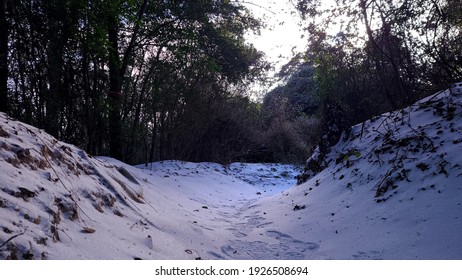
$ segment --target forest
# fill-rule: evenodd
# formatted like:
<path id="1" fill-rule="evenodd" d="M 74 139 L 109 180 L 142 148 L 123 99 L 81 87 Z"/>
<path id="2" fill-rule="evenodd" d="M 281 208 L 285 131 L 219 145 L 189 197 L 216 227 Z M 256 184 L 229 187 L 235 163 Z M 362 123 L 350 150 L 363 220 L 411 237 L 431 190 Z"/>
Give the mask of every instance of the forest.
<path id="1" fill-rule="evenodd" d="M 41 128 L 58 139 L 79 146 L 94 155 L 108 155 L 132 164 L 172 159 L 198 162 L 205 161 L 228 163 L 235 161 L 254 162 L 304 162 L 317 144 L 325 152 L 351 126 L 384 112 L 402 108 L 429 94 L 462 80 L 462 2 L 455 0 L 334 0 L 331 7 L 320 0 L 291 0 L 302 17 L 308 45 L 305 52 L 297 54 L 278 74 L 278 83 L 260 99 L 252 97 L 252 86 L 256 83 L 268 83 L 268 72 L 272 67 L 263 53 L 245 40 L 247 32 L 258 33 L 265 25 L 262 19 L 255 17 L 244 0 L 21 0 L 0 0 L 0 110 L 19 120 Z"/>

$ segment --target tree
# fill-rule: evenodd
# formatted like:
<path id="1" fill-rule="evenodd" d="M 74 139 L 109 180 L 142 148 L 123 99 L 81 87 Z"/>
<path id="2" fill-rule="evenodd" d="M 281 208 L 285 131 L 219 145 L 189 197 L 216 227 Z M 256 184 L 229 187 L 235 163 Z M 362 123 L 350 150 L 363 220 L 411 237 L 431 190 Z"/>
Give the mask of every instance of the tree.
<path id="1" fill-rule="evenodd" d="M 138 140 L 150 141 L 141 145 L 133 145 L 133 137 L 125 150 L 133 150 L 132 146 L 141 147 L 150 147 L 146 157 L 151 161 L 169 158 L 178 158 L 192 160 L 217 158 L 215 152 L 206 152 L 212 130 L 208 130 L 216 116 L 219 112 L 215 108 L 226 108 L 231 96 L 243 94 L 242 88 L 258 76 L 266 65 L 260 62 L 262 55 L 252 47 L 245 44 L 243 37 L 246 29 L 257 28 L 258 23 L 250 18 L 241 7 L 237 7 L 228 3 L 203 1 L 199 4 L 187 2 L 182 7 L 166 2 L 167 7 L 157 7 L 161 10 L 169 8 L 170 20 L 156 24 L 157 35 L 149 52 L 155 55 L 148 55 L 149 59 L 143 63 L 142 71 L 137 67 L 138 75 L 127 80 L 141 95 L 126 95 L 128 104 L 139 104 L 134 112 L 124 111 L 123 116 L 136 124 L 132 129 L 137 128 L 143 131 L 147 131 L 149 136 Z M 144 123 L 149 123 L 148 127 L 140 125 L 138 115 L 144 105 L 147 110 L 142 116 Z M 147 56 L 144 50 L 140 49 L 136 56 L 141 59 Z"/>
<path id="2" fill-rule="evenodd" d="M 447 86 L 461 76 L 459 59 L 461 34 L 461 21 L 462 5 L 457 1 L 437 1 L 429 0 L 407 1 L 403 0 L 385 1 L 374 0 L 370 1 L 358 0 L 348 2 L 338 1 L 333 9 L 328 10 L 318 1 L 297 0 L 299 9 L 306 16 L 311 16 L 313 23 L 320 23 L 315 26 L 324 30 L 340 30 L 355 49 L 368 48 L 368 55 L 374 59 L 377 68 L 383 67 L 384 62 L 391 67 L 387 70 L 393 73 L 396 95 L 388 99 L 394 99 L 399 107 L 402 99 L 407 104 L 420 96 L 416 92 L 433 92 L 437 87 Z M 433 68 L 441 69 L 439 77 L 436 77 Z"/>
<path id="3" fill-rule="evenodd" d="M 299 63 L 295 66 L 291 63 L 285 67 L 283 75 L 287 76 L 285 82 L 265 95 L 263 102 L 262 113 L 262 118 L 264 134 L 264 146 L 271 150 L 276 161 L 295 162 L 304 162 L 309 153 L 317 143 L 319 121 L 318 114 L 321 105 L 321 101 L 315 79 L 315 68 L 309 63 Z"/>
<path id="4" fill-rule="evenodd" d="M 378 0 L 354 0 L 350 1 L 336 0 L 332 8 L 319 0 L 297 0 L 297 7 L 308 23 L 309 45 L 306 56 L 315 65 L 315 77 L 322 100 L 322 127 L 326 129 L 321 133 L 319 160 L 331 145 L 336 143 L 344 131 L 347 135 L 350 126 L 384 112 L 399 109 L 411 104 L 418 99 L 447 87 L 461 77 L 461 16 L 462 6 L 459 1 L 433 0 L 419 0 L 415 1 L 399 0 L 382 1 Z"/>
<path id="5" fill-rule="evenodd" d="M 11 115 L 45 129 L 60 139 L 86 148 L 90 153 L 108 155 L 131 162 L 171 158 L 197 158 L 206 156 L 204 145 L 188 146 L 198 151 L 187 151 L 184 146 L 193 139 L 208 139 L 206 130 L 225 117 L 220 113 L 232 107 L 241 112 L 252 112 L 247 102 L 237 102 L 249 83 L 258 78 L 266 67 L 261 54 L 245 42 L 244 35 L 247 30 L 257 30 L 260 24 L 239 2 L 205 0 L 197 1 L 148 1 L 109 0 L 101 1 L 69 0 L 20 0 L 7 2 L 11 4 L 7 14 L 10 25 L 1 25 L 2 31 L 10 27 L 7 47 L 9 72 L 2 79 L 2 85 L 9 85 L 6 91 Z M 228 142 L 226 157 L 241 148 L 234 143 Z M 229 137 L 229 127 L 241 127 L 242 120 L 235 120 L 232 125 L 222 127 Z M 195 119 L 207 121 L 192 124 Z M 238 119 L 238 115 L 226 114 Z"/>
<path id="6" fill-rule="evenodd" d="M 69 15 L 67 6 L 68 2 L 69 1 L 51 0 L 44 3 L 45 4 L 44 8 L 48 22 L 46 22 L 48 28 L 46 36 L 49 41 L 49 45 L 47 48 L 47 56 L 49 83 L 49 92 L 45 95 L 46 105 L 46 116 L 44 122 L 45 128 L 48 133 L 58 138 L 60 130 L 58 121 L 60 117 L 63 86 L 63 75 L 64 61 L 63 56 L 68 34 L 67 29 L 70 24 L 67 20 Z"/>
<path id="7" fill-rule="evenodd" d="M 137 43 L 138 37 L 148 2 L 148 0 L 144 0 L 141 4 L 137 13 L 128 46 L 121 52 L 119 42 L 120 27 L 123 16 L 121 14 L 123 8 L 123 4 L 130 5 L 130 3 L 121 1 L 109 1 L 108 5 L 107 20 L 108 46 L 108 55 L 109 59 L 108 63 L 109 71 L 109 91 L 108 95 L 109 107 L 109 127 L 110 149 L 110 155 L 115 158 L 122 159 L 122 122 L 121 118 L 122 100 L 122 88 L 129 62 L 132 57 L 135 45 Z M 120 53 L 123 53 L 122 59 Z"/>
<path id="8" fill-rule="evenodd" d="M 7 10 L 8 0 L 1 0 L 0 3 L 0 111 L 8 112 L 8 41 L 10 30 L 9 23 L 7 17 Z"/>

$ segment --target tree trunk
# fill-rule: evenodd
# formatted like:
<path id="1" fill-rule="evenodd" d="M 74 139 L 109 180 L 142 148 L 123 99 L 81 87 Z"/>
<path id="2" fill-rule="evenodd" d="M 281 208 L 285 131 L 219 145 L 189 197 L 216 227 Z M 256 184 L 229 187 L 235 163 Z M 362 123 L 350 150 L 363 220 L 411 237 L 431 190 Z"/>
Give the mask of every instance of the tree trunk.
<path id="1" fill-rule="evenodd" d="M 157 140 L 156 136 L 157 132 L 157 119 L 156 114 L 154 111 L 153 118 L 153 126 L 152 131 L 151 144 L 149 158 L 149 163 L 153 162 L 154 160 L 155 154 L 156 140 Z"/>
<path id="2" fill-rule="evenodd" d="M 121 70 L 118 42 L 118 26 L 117 15 L 109 15 L 108 25 L 109 55 L 109 92 L 108 96 L 109 110 L 109 126 L 110 156 L 117 159 L 122 160 L 122 129 L 121 118 L 122 96 L 122 80 L 123 78 Z"/>
<path id="3" fill-rule="evenodd" d="M 7 7 L 7 0 L 0 0 L 0 111 L 8 112 L 8 46 L 9 26 L 6 13 Z"/>
<path id="4" fill-rule="evenodd" d="M 367 12 L 367 5 L 366 0 L 360 0 L 360 4 L 361 12 L 363 16 L 367 35 L 368 39 L 372 46 L 375 51 L 373 54 L 380 80 L 383 82 L 384 92 L 386 97 L 394 109 L 398 108 L 403 105 L 405 98 L 406 100 L 407 93 L 401 77 L 397 66 L 393 58 L 386 54 L 384 50 L 380 47 L 374 37 L 369 20 Z M 394 96 L 386 82 L 386 74 L 382 66 L 383 64 L 384 58 L 389 61 L 393 68 L 393 73 L 396 80 L 396 84 L 399 88 L 400 98 L 400 104 L 397 103 Z M 385 24 L 386 24 L 382 16 L 382 23 L 384 28 Z"/>
<path id="5" fill-rule="evenodd" d="M 123 59 L 121 60 L 118 41 L 119 25 L 119 9 L 117 0 L 114 4 L 114 8 L 108 15 L 109 65 L 109 76 L 110 84 L 108 100 L 109 102 L 109 127 L 110 149 L 110 156 L 119 160 L 123 160 L 122 146 L 123 148 L 122 121 L 121 115 L 122 107 L 122 86 L 123 82 L 130 58 L 132 57 L 135 45 L 141 25 L 141 22 L 147 6 L 148 0 L 144 0 L 141 4 L 130 42 L 123 55 Z"/>
<path id="6" fill-rule="evenodd" d="M 63 51 L 65 42 L 64 41 L 64 31 L 63 29 L 65 24 L 61 16 L 66 11 L 61 2 L 53 1 L 49 1 L 48 12 L 49 21 L 48 22 L 49 28 L 48 32 L 49 44 L 47 52 L 48 62 L 49 90 L 46 97 L 46 104 L 45 127 L 46 131 L 53 136 L 58 138 L 60 130 L 59 118 L 61 109 L 62 91 Z"/>

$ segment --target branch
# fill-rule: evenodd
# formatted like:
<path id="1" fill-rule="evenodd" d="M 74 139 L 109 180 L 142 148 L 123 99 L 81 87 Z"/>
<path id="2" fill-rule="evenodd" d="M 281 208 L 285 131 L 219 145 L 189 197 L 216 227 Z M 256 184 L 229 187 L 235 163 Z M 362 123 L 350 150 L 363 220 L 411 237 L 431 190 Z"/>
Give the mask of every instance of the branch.
<path id="1" fill-rule="evenodd" d="M 264 7 L 261 5 L 250 2 L 244 1 L 231 1 L 232 3 L 236 3 L 252 5 L 265 10 L 268 12 L 273 13 L 271 14 L 276 15 L 276 13 L 265 7 Z"/>
<path id="2" fill-rule="evenodd" d="M 2 244 L 0 245 L 0 249 L 1 248 L 7 244 L 12 240 L 13 240 L 13 239 L 25 234 L 26 230 L 24 230 L 24 231 L 18 234 L 13 236 L 7 240 Z"/>
<path id="3" fill-rule="evenodd" d="M 140 30 L 141 25 L 141 21 L 145 12 L 147 6 L 148 0 L 144 0 L 137 15 L 137 18 L 132 36 L 129 44 L 124 54 L 124 55 L 121 68 L 121 77 L 125 76 L 125 73 L 128 66 L 129 59 L 134 48 L 137 37 Z"/>

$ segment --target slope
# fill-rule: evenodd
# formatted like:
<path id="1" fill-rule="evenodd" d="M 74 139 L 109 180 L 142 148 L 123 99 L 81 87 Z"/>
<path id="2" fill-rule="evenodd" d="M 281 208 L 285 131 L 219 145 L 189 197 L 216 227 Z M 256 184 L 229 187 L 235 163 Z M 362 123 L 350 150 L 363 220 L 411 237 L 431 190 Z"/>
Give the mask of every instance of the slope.
<path id="1" fill-rule="evenodd" d="M 272 223 L 271 228 L 255 231 L 253 243 L 259 240 L 258 235 L 277 235 L 277 239 L 265 246 L 277 248 L 290 243 L 295 247 L 299 242 L 299 258 L 310 259 L 462 259 L 462 240 L 459 235 L 462 230 L 462 100 L 461 94 L 447 90 L 424 99 L 404 110 L 388 113 L 353 127 L 351 133 L 333 148 L 322 164 L 326 169 L 316 174 L 310 173 L 311 178 L 305 183 L 294 187 L 279 195 L 263 198 L 253 209 L 265 214 L 266 223 Z M 249 244 L 249 240 L 233 240 L 228 251 L 235 251 Z M 248 258 L 261 257 L 260 253 L 237 252 L 234 258 Z M 280 249 L 273 252 L 274 257 L 281 256 Z"/>

